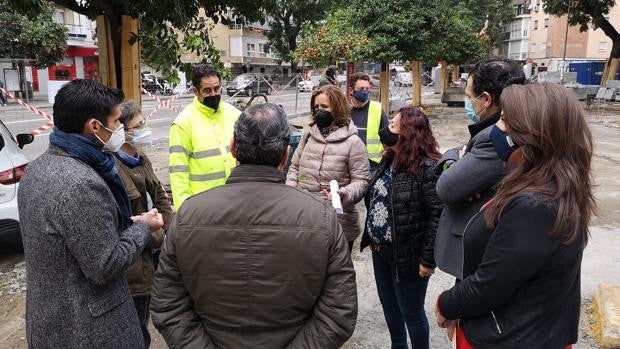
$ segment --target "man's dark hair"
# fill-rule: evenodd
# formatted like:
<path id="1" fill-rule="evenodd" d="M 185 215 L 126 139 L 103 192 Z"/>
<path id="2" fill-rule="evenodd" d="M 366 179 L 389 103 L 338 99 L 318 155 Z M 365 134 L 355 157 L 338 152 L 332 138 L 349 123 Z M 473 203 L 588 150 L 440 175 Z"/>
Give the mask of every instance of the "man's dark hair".
<path id="1" fill-rule="evenodd" d="M 126 124 L 130 123 L 136 115 L 140 114 L 141 112 L 141 108 L 132 100 L 124 102 L 120 106 L 121 114 L 120 121 L 126 128 Z"/>
<path id="2" fill-rule="evenodd" d="M 240 116 L 236 123 L 234 132 L 235 150 L 236 159 L 242 164 L 263 165 L 278 167 L 289 144 L 291 135 L 287 117 L 282 107 L 272 103 L 254 105 L 244 111 Z"/>
<path id="3" fill-rule="evenodd" d="M 477 97 L 484 92 L 488 92 L 492 98 L 492 103 L 498 104 L 500 96 L 504 88 L 513 84 L 524 84 L 526 80 L 523 70 L 516 61 L 508 59 L 498 58 L 490 58 L 477 62 L 468 74 L 472 76 L 473 86 L 473 91 Z"/>
<path id="4" fill-rule="evenodd" d="M 338 68 L 334 65 L 330 65 L 326 70 L 325 75 L 329 77 L 334 78 L 338 70 Z"/>
<path id="5" fill-rule="evenodd" d="M 222 77 L 218 69 L 214 66 L 207 64 L 200 64 L 192 67 L 192 83 L 194 87 L 199 88 L 202 78 L 207 77 L 213 76 L 217 76 L 219 81 L 221 81 Z"/>
<path id="6" fill-rule="evenodd" d="M 107 127 L 107 119 L 112 113 L 114 108 L 122 102 L 124 98 L 124 93 L 120 90 L 110 88 L 95 80 L 75 79 L 62 87 L 56 94 L 53 109 L 53 119 L 55 126 L 63 132 L 72 133 L 81 133 L 87 120 L 91 118 L 95 118 Z"/>
<path id="7" fill-rule="evenodd" d="M 350 79 L 349 86 L 353 89 L 355 85 L 358 80 L 362 80 L 366 81 L 371 82 L 370 76 L 364 73 L 357 73 L 350 77 Z"/>

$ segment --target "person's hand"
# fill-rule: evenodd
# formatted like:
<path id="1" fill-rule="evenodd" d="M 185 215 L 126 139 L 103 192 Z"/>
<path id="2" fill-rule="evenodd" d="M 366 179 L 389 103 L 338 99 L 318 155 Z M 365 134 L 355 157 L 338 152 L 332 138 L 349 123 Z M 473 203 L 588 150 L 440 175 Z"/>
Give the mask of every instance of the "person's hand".
<path id="1" fill-rule="evenodd" d="M 331 193 L 328 191 L 324 189 L 321 191 L 321 195 L 327 200 L 331 200 Z"/>
<path id="2" fill-rule="evenodd" d="M 138 216 L 132 216 L 131 219 L 135 222 L 143 222 L 149 226 L 151 232 L 154 232 L 163 227 L 164 224 L 162 215 L 158 211 L 155 207 L 149 211 L 145 212 Z"/>
<path id="3" fill-rule="evenodd" d="M 419 268 L 419 276 L 422 278 L 426 278 L 432 276 L 434 272 L 434 268 L 427 267 L 420 263 Z"/>
<path id="4" fill-rule="evenodd" d="M 459 152 L 459 157 L 460 159 L 464 157 L 465 153 L 466 153 L 467 145 L 464 145 Z"/>

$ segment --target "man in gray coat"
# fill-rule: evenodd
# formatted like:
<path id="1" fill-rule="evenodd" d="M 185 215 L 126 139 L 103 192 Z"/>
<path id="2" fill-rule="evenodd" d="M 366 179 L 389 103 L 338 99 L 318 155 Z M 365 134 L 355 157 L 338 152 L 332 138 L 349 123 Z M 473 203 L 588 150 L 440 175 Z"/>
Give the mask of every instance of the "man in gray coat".
<path id="1" fill-rule="evenodd" d="M 475 122 L 468 126 L 471 138 L 465 146 L 452 149 L 446 152 L 437 168 L 440 175 L 436 188 L 438 196 L 445 204 L 440 220 L 435 242 L 435 260 L 438 268 L 462 280 L 462 261 L 463 257 L 462 242 L 463 232 L 468 222 L 495 193 L 495 186 L 505 174 L 505 162 L 499 159 L 490 139 L 491 128 L 500 118 L 500 110 L 499 100 L 502 90 L 507 86 L 513 84 L 521 84 L 525 82 L 525 76 L 515 61 L 496 58 L 491 58 L 478 62 L 470 71 L 466 88 L 465 110 L 469 119 Z"/>
<path id="2" fill-rule="evenodd" d="M 357 315 L 357 300 L 355 276 L 346 241 L 330 203 L 295 188 L 285 185 L 282 170 L 287 161 L 290 132 L 286 116 L 281 107 L 273 104 L 260 104 L 249 108 L 238 118 L 231 150 L 239 164 L 232 172 L 225 185 L 193 196 L 185 201 L 168 231 L 161 253 L 159 268 L 156 272 L 151 309 L 153 322 L 171 348 L 339 348 L 353 333 Z"/>
<path id="3" fill-rule="evenodd" d="M 162 227 L 163 223 L 160 213 L 152 212 L 132 217 L 129 210 L 129 200 L 116 171 L 114 157 L 109 152 L 113 152 L 124 142 L 123 127 L 119 122 L 120 114 L 119 105 L 123 99 L 122 92 L 108 88 L 95 81 L 78 79 L 68 83 L 57 92 L 53 109 L 55 127 L 50 137 L 50 147 L 44 154 L 29 164 L 20 184 L 18 198 L 21 229 L 27 266 L 27 300 L 26 323 L 27 340 L 30 348 L 144 348 L 140 326 L 125 277 L 125 271 L 134 262 L 150 239 L 150 233 Z"/>

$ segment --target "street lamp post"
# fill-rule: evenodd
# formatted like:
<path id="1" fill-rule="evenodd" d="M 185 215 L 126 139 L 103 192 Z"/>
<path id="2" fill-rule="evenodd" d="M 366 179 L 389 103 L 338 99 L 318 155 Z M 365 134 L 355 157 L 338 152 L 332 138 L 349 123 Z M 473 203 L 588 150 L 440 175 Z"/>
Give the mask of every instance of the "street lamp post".
<path id="1" fill-rule="evenodd" d="M 564 47 L 563 54 L 563 60 L 562 69 L 560 73 L 560 84 L 563 85 L 564 81 L 564 76 L 566 68 L 566 58 L 567 44 L 568 34 L 569 24 L 570 10 L 570 6 L 567 6 L 567 13 L 565 33 Z"/>

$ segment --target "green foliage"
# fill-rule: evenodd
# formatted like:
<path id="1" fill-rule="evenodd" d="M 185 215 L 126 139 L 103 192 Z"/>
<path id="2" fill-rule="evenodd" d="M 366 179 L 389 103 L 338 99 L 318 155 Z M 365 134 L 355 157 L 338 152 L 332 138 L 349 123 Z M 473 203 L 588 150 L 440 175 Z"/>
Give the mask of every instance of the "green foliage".
<path id="1" fill-rule="evenodd" d="M 503 24 L 510 23 L 514 17 L 514 12 L 511 0 L 451 0 L 451 5 L 455 8 L 457 12 L 463 13 L 471 21 L 471 25 L 474 31 L 478 33 L 484 31 L 488 42 L 492 45 L 498 45 L 500 42 Z"/>
<path id="2" fill-rule="evenodd" d="M 225 20 L 224 15 L 230 13 L 236 16 L 239 21 L 248 20 L 259 20 L 262 16 L 260 10 L 262 5 L 262 1 L 244 0 L 127 0 L 52 0 L 52 2 L 93 19 L 104 14 L 112 29 L 112 39 L 115 50 L 114 55 L 118 66 L 120 62 L 120 41 L 121 15 L 128 15 L 141 21 L 140 31 L 132 36 L 130 43 L 140 42 L 145 63 L 162 72 L 163 75 L 173 83 L 179 83 L 179 78 L 175 67 L 185 71 L 186 75 L 190 73 L 191 65 L 181 62 L 181 52 L 198 54 L 204 62 L 209 62 L 219 67 L 226 76 L 227 72 L 219 60 L 219 54 L 208 34 L 209 23 L 208 19 L 215 23 Z M 45 0 L 8 0 L 14 9 L 33 18 L 40 14 L 44 7 Z"/>
<path id="3" fill-rule="evenodd" d="M 22 59 L 28 61 L 38 69 L 42 69 L 61 61 L 67 48 L 67 30 L 64 26 L 53 21 L 54 9 L 48 2 L 41 2 L 40 12 L 35 19 L 31 21 L 24 15 L 18 13 L 9 7 L 8 1 L 4 0 L 0 0 L 0 37 L 3 38 L 3 42 L 0 46 L 0 57 L 18 59 Z"/>
<path id="4" fill-rule="evenodd" d="M 293 56 L 295 60 L 301 60 L 317 67 L 321 67 L 326 66 L 340 60 L 357 61 L 363 60 L 368 57 L 368 38 L 353 27 L 350 20 L 350 12 L 344 9 L 337 9 L 328 16 L 327 20 L 320 24 L 306 26 L 302 33 Z"/>
<path id="5" fill-rule="evenodd" d="M 266 0 L 264 3 L 264 13 L 266 13 L 266 22 L 270 25 L 270 30 L 265 34 L 269 40 L 268 44 L 268 48 L 277 52 L 283 61 L 290 61 L 295 67 L 296 59 L 293 53 L 296 51 L 298 37 L 301 31 L 304 26 L 311 25 L 325 19 L 332 8 L 338 5 L 338 1 L 330 0 Z"/>
<path id="6" fill-rule="evenodd" d="M 471 16 L 471 12 L 463 10 L 461 6 L 456 6 L 449 0 L 421 0 L 412 2 L 408 0 L 353 0 L 350 7 L 355 9 L 351 14 L 354 25 L 365 33 L 369 39 L 368 47 L 372 57 L 380 61 L 396 61 L 418 60 L 427 63 L 434 63 L 438 60 L 444 59 L 452 63 L 461 64 L 469 62 L 488 54 L 492 47 L 488 35 L 480 34 L 480 30 Z"/>

